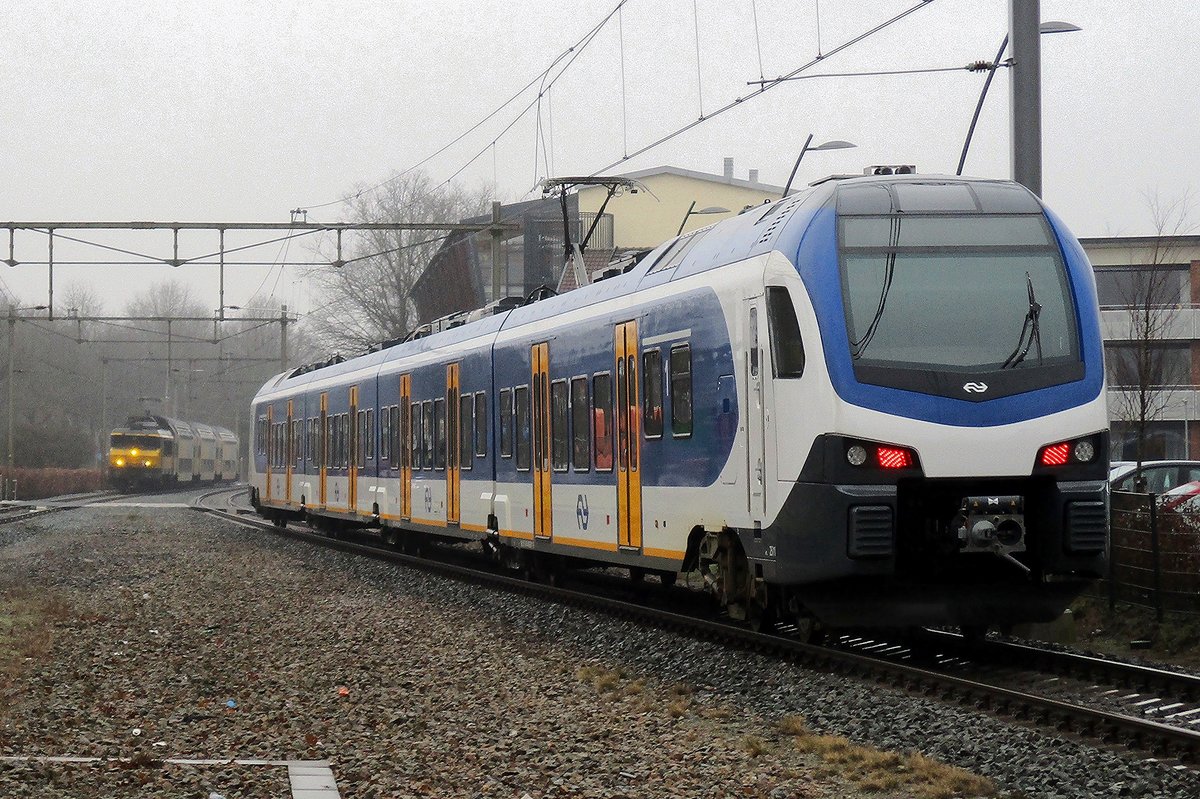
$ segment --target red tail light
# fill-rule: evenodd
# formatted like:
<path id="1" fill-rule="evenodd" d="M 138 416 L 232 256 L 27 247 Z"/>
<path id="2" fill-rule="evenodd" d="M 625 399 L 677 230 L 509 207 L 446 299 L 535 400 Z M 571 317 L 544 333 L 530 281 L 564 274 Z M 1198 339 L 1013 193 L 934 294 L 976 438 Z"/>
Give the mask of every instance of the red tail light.
<path id="1" fill-rule="evenodd" d="M 1042 449 L 1039 459 L 1039 463 L 1044 466 L 1061 466 L 1066 464 L 1069 460 L 1071 447 L 1070 442 L 1062 442 L 1056 444 L 1047 446 Z"/>
<path id="2" fill-rule="evenodd" d="M 913 466 L 913 458 L 912 454 L 908 449 L 892 447 L 880 446 L 876 452 L 878 465 L 883 468 L 890 469 L 909 468 Z"/>

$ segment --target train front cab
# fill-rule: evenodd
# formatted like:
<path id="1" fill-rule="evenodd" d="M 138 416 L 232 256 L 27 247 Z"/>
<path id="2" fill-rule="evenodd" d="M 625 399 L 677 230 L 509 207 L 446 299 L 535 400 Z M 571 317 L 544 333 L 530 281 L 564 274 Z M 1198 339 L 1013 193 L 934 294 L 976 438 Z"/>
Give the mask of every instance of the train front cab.
<path id="1" fill-rule="evenodd" d="M 1048 620 L 1058 615 L 1089 580 L 1104 574 L 1107 533 L 1107 439 L 1098 317 L 1092 273 L 1080 246 L 1030 193 L 1017 186 L 946 181 L 897 192 L 894 184 L 840 192 L 836 202 L 815 215 L 796 256 L 801 283 L 791 280 L 798 320 L 771 318 L 795 326 L 795 348 L 810 350 L 800 375 L 773 374 L 769 381 L 779 417 L 766 439 L 776 451 L 778 513 L 761 529 L 740 534 L 755 576 L 780 588 L 776 602 L 804 609 L 833 626 L 957 623 L 966 627 Z M 902 216 L 904 202 L 925 212 Z M 778 369 L 777 352 L 762 368 Z M 779 331 L 762 331 L 778 343 Z"/>

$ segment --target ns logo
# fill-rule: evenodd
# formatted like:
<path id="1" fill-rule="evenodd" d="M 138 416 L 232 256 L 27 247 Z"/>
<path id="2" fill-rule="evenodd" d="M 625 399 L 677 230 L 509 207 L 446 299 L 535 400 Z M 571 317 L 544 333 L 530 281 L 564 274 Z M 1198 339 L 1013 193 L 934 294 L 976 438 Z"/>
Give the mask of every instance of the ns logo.
<path id="1" fill-rule="evenodd" d="M 969 393 L 981 394 L 987 391 L 988 387 L 986 383 L 972 381 L 963 385 L 963 390 Z"/>

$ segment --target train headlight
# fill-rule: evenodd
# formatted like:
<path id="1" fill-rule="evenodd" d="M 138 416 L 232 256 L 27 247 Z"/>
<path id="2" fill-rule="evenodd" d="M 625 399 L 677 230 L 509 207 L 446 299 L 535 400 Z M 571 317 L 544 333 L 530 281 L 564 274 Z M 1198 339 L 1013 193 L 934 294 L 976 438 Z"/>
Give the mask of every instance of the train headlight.
<path id="1" fill-rule="evenodd" d="M 123 467 L 125 464 L 125 460 L 122 458 L 117 458 L 115 461 L 115 465 L 119 467 Z"/>
<path id="2" fill-rule="evenodd" d="M 862 445 L 856 444 L 849 447 L 846 452 L 847 461 L 853 466 L 861 466 L 867 461 L 867 451 Z"/>
<path id="3" fill-rule="evenodd" d="M 131 457 L 137 457 L 139 453 L 139 451 L 135 448 L 136 449 L 131 449 L 130 452 Z"/>
<path id="4" fill-rule="evenodd" d="M 152 465 L 152 461 L 150 460 L 145 460 L 144 462 L 144 466 L 146 467 L 150 467 Z"/>
<path id="5" fill-rule="evenodd" d="M 1080 463 L 1086 463 L 1091 461 L 1095 455 L 1095 447 L 1091 441 L 1086 439 L 1077 442 L 1073 449 L 1073 456 L 1074 460 Z"/>

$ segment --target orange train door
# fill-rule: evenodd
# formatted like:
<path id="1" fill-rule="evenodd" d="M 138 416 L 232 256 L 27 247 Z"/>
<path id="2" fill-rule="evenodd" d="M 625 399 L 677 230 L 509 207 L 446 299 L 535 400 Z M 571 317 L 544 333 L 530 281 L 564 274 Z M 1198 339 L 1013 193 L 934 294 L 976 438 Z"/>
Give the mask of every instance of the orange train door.
<path id="1" fill-rule="evenodd" d="M 460 437 L 461 433 L 459 397 L 460 393 L 460 362 L 447 365 L 446 380 L 446 417 L 447 433 L 446 437 L 447 523 L 458 524 L 460 520 L 460 495 L 461 477 L 459 460 L 460 456 Z"/>
<path id="2" fill-rule="evenodd" d="M 357 477 L 359 461 L 359 430 L 360 426 L 357 411 L 359 390 L 357 386 L 352 386 L 349 390 L 348 436 L 349 440 L 347 468 L 348 468 L 348 503 L 350 512 L 357 512 Z"/>
<path id="3" fill-rule="evenodd" d="M 638 345 L 636 320 L 615 325 L 615 368 L 617 395 L 614 411 L 617 439 L 618 537 L 620 547 L 637 548 L 642 547 L 642 527 L 640 461 L 640 408 L 638 396 Z"/>
<path id="4" fill-rule="evenodd" d="M 400 421 L 401 429 L 399 440 L 401 452 L 400 489 L 401 506 L 400 513 L 402 518 L 407 520 L 411 518 L 412 480 L 412 449 L 411 438 L 412 434 L 411 403 L 411 375 L 406 374 L 400 377 L 400 401 L 398 417 Z M 397 456 L 394 452 L 393 458 Z"/>
<path id="5" fill-rule="evenodd" d="M 329 428 L 328 405 L 328 394 L 323 392 L 320 396 L 320 422 L 318 434 L 320 439 L 318 460 L 319 468 L 319 504 L 323 509 L 327 503 L 327 465 L 329 461 Z"/>
<path id="6" fill-rule="evenodd" d="M 266 465 L 266 499 L 269 503 L 272 499 L 272 467 L 276 449 L 275 430 L 273 424 L 273 406 L 269 404 L 267 408 L 266 425 L 266 433 L 267 437 L 266 448 L 267 452 Z M 192 473 L 195 474 L 195 464 L 193 461 L 192 466 Z M 195 457 L 194 451 L 192 452 L 193 458 Z"/>
<path id="7" fill-rule="evenodd" d="M 552 511 L 550 449 L 550 423 L 548 343 L 534 344 L 531 351 L 532 369 L 532 431 L 534 486 L 534 531 L 536 537 L 549 538 L 553 532 Z"/>
<path id="8" fill-rule="evenodd" d="M 292 501 L 292 489 L 293 467 L 295 456 L 293 450 L 295 441 L 293 413 L 293 400 L 288 400 L 287 409 L 287 421 L 284 429 L 286 438 L 285 451 L 286 462 L 285 467 L 285 500 L 289 506 Z"/>

